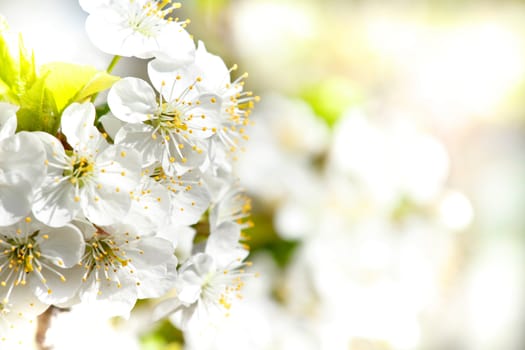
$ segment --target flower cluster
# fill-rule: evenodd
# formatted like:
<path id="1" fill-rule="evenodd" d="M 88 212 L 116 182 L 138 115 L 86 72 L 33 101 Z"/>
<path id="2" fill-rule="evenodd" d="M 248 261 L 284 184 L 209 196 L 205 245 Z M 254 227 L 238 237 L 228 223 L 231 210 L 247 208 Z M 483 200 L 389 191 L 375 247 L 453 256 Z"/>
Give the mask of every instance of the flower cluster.
<path id="1" fill-rule="evenodd" d="M 189 21 L 180 21 L 173 14 L 180 4 L 165 0 L 79 0 L 87 14 L 86 29 L 93 43 L 104 52 L 117 55 L 106 72 L 66 63 L 52 63 L 37 67 L 22 45 L 16 58 L 10 55 L 5 38 L 8 34 L 7 25 L 1 27 L 0 116 L 0 339 L 8 341 L 22 322 L 30 321 L 49 307 L 70 307 L 80 304 L 95 308 L 104 316 L 128 316 L 138 299 L 166 297 L 156 310 L 157 317 L 168 316 L 180 329 L 187 330 L 213 310 L 227 311 L 243 284 L 248 251 L 241 231 L 251 225 L 248 219 L 250 204 L 231 171 L 232 154 L 240 147 L 253 105 L 257 98 L 244 90 L 245 73 L 232 82 L 230 75 L 237 67 L 228 68 L 220 57 L 208 53 L 202 41 L 197 47 L 185 28 Z M 109 74 L 120 56 L 148 59 L 148 81 L 133 77 L 118 78 Z M 94 104 L 98 93 L 107 89 L 107 99 Z"/>

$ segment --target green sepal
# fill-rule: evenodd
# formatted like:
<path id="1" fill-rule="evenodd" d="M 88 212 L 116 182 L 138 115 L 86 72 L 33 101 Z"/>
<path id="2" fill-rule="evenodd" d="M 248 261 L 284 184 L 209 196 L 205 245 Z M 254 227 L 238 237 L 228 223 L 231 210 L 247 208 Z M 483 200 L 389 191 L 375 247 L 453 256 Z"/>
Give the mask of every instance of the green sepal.
<path id="1" fill-rule="evenodd" d="M 60 125 L 60 114 L 56 105 L 53 93 L 46 87 L 46 76 L 38 80 L 20 99 L 20 108 L 17 113 L 18 131 L 24 130 L 29 131 L 43 131 L 55 135 Z"/>

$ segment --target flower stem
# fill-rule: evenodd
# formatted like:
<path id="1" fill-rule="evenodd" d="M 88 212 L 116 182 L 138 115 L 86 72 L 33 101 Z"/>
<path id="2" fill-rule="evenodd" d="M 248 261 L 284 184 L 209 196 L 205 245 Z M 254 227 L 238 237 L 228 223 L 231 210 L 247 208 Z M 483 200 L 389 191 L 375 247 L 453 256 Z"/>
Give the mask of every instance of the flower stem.
<path id="1" fill-rule="evenodd" d="M 37 317 L 37 327 L 35 337 L 36 349 L 41 350 L 52 350 L 54 346 L 46 344 L 46 337 L 47 333 L 51 326 L 53 320 L 58 314 L 62 312 L 67 312 L 71 310 L 68 308 L 64 308 L 64 309 L 53 306 L 50 306 L 46 311 Z"/>
<path id="2" fill-rule="evenodd" d="M 107 74 L 111 73 L 114 68 L 121 58 L 121 56 L 117 55 L 115 55 L 111 61 L 106 69 Z M 91 102 L 94 103 L 98 95 L 98 93 L 94 93 L 91 98 Z"/>
<path id="3" fill-rule="evenodd" d="M 107 73 L 111 73 L 114 68 L 121 58 L 121 56 L 117 55 L 115 55 L 110 63 L 106 69 Z"/>

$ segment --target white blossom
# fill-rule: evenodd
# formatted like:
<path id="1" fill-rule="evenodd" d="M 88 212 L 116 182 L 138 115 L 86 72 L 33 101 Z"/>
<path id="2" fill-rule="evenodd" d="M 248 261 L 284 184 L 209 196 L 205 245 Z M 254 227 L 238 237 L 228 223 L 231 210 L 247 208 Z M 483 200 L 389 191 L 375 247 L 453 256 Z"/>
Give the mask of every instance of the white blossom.
<path id="1" fill-rule="evenodd" d="M 177 274 L 176 270 L 177 260 L 174 255 L 174 247 L 170 242 L 162 238 L 151 236 L 140 236 L 131 225 L 116 225 L 103 227 L 94 227 L 86 223 L 76 222 L 82 230 L 86 241 L 86 251 L 81 261 L 82 269 L 82 284 L 79 291 L 79 298 L 84 303 L 90 303 L 101 309 L 101 313 L 112 316 L 118 315 L 127 317 L 138 299 L 159 297 L 172 288 Z"/>
<path id="2" fill-rule="evenodd" d="M 203 214 L 208 208 L 210 204 L 210 196 L 206 187 L 203 183 L 201 173 L 196 170 L 190 170 L 183 175 L 173 176 L 167 175 L 159 165 L 148 171 L 150 178 L 156 182 L 157 186 L 160 186 L 168 197 L 169 201 L 169 209 L 168 222 L 175 226 L 183 226 L 192 225 L 198 222 Z"/>
<path id="3" fill-rule="evenodd" d="M 80 4 L 89 14 L 86 23 L 86 30 L 93 43 L 101 50 L 110 54 L 122 56 L 134 56 L 140 58 L 160 57 L 164 59 L 189 60 L 194 56 L 195 45 L 191 37 L 184 28 L 189 21 L 179 22 L 172 17 L 174 10 L 180 7 L 180 3 L 175 3 L 169 0 L 158 1 L 152 0 L 81 0 Z"/>
<path id="4" fill-rule="evenodd" d="M 229 151 L 236 151 L 239 147 L 241 141 L 248 138 L 245 134 L 245 127 L 250 124 L 249 117 L 254 102 L 259 100 L 259 96 L 253 96 L 252 91 L 243 91 L 244 80 L 249 74 L 245 73 L 232 82 L 229 74 L 237 69 L 237 64 L 229 69 L 219 56 L 208 53 L 203 42 L 199 41 L 195 56 L 195 60 L 190 63 L 183 64 L 157 59 L 152 60 L 148 65 L 148 73 L 154 85 L 159 91 L 164 85 L 169 86 L 182 77 L 188 81 L 199 80 L 199 84 L 196 84 L 196 89 L 203 94 L 213 94 L 219 96 L 220 110 L 211 127 L 215 128 L 213 140 L 219 143 Z"/>
<path id="5" fill-rule="evenodd" d="M 72 150 L 66 152 L 60 141 L 49 134 L 38 133 L 47 150 L 47 175 L 41 188 L 37 191 L 35 200 L 33 204 L 33 213 L 41 221 L 52 226 L 60 226 L 71 221 L 77 215 L 81 213 L 93 222 L 100 225 L 112 224 L 124 218 L 131 206 L 130 192 L 134 190 L 139 183 L 140 171 L 140 162 L 138 154 L 134 150 L 118 145 L 109 145 L 94 126 L 95 110 L 93 104 L 73 104 L 66 109 L 62 116 L 62 130 Z"/>
<path id="6" fill-rule="evenodd" d="M 170 88 L 160 89 L 158 99 L 153 88 L 143 80 L 136 78 L 125 78 L 114 84 L 108 95 L 108 103 L 113 114 L 118 118 L 128 123 L 121 128 L 115 137 L 115 143 L 141 150 L 144 166 L 148 166 L 160 161 L 165 172 L 171 175 L 182 173 L 200 166 L 205 161 L 207 148 L 206 139 L 213 135 L 216 130 L 215 121 L 219 113 L 219 104 L 218 97 L 208 94 L 200 95 L 195 87 L 199 82 L 198 78 L 191 81 L 181 77 L 179 80 L 175 80 Z"/>
<path id="7" fill-rule="evenodd" d="M 48 304 L 65 302 L 73 296 L 79 284 L 79 280 L 74 277 L 69 269 L 79 262 L 84 250 L 84 243 L 81 233 L 76 227 L 70 225 L 54 228 L 42 224 L 29 216 L 12 226 L 0 227 L 0 246 L 2 250 L 0 257 L 0 298 L 7 303 L 13 296 L 17 294 L 19 289 L 27 285 L 37 299 Z"/>
<path id="8" fill-rule="evenodd" d="M 240 232 L 239 226 L 232 223 L 223 223 L 219 228 L 213 229 L 207 242 L 204 251 L 193 255 L 180 266 L 175 289 L 177 294 L 174 298 L 170 298 L 159 304 L 155 312 L 157 317 L 161 317 L 170 314 L 170 320 L 177 326 L 185 330 L 196 327 L 206 321 L 215 314 L 222 311 L 227 314 L 234 298 L 241 298 L 240 292 L 244 284 L 243 279 L 249 274 L 244 270 L 244 266 L 250 266 L 250 262 L 243 262 L 249 252 L 243 246 L 239 244 Z"/>

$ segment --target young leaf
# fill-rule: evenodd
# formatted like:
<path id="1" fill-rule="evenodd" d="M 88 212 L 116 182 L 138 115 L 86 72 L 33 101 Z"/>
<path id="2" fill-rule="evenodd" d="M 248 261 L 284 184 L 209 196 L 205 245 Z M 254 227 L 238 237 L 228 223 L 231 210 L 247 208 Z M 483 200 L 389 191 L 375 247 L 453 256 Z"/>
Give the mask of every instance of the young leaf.
<path id="1" fill-rule="evenodd" d="M 20 34 L 19 39 L 19 80 L 23 82 L 24 87 L 31 87 L 37 79 L 36 67 L 34 53 L 33 51 L 29 56 L 23 42 L 22 36 Z"/>
<path id="2" fill-rule="evenodd" d="M 16 83 L 18 76 L 18 66 L 15 61 L 11 55 L 6 41 L 3 35 L 0 35 L 0 60 L 1 64 L 0 69 L 0 77 L 1 85 L 8 88 L 9 92 L 12 88 Z M 11 97 L 9 93 L 5 92 L 1 93 L 3 89 L 0 89 L 0 96 L 3 99 L 10 99 Z"/>
<path id="3" fill-rule="evenodd" d="M 41 67 L 42 74 L 47 74 L 46 86 L 53 93 L 57 109 L 60 113 L 70 104 L 74 102 L 83 102 L 92 95 L 111 87 L 119 78 L 106 73 L 98 71 L 95 67 L 85 66 L 68 63 L 55 62 L 47 64 Z"/>
<path id="4" fill-rule="evenodd" d="M 19 36 L 18 49 L 18 58 L 12 56 L 5 37 L 0 31 L 0 60 L 1 64 L 0 69 L 0 100 L 4 100 L 13 103 L 18 104 L 21 97 L 26 91 L 30 89 L 37 79 L 37 75 L 34 54 L 29 55 L 26 50 L 21 36 Z"/>

